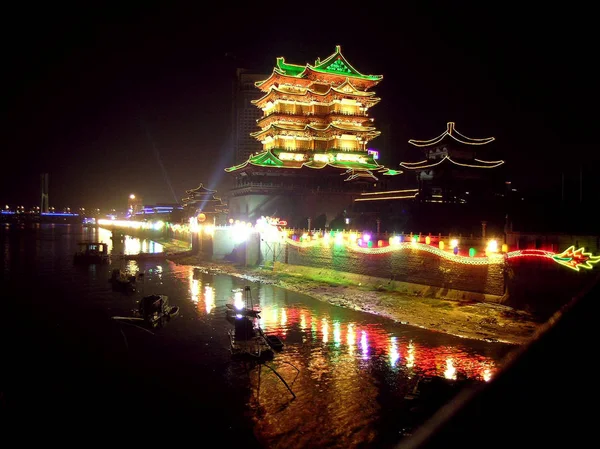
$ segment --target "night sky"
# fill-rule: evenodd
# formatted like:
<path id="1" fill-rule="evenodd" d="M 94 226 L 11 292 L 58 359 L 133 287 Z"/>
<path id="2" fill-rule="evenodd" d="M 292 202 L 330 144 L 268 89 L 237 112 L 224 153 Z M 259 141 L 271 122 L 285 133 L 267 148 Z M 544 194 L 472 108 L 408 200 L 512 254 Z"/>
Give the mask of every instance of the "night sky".
<path id="1" fill-rule="evenodd" d="M 225 168 L 231 160 L 230 115 L 232 82 L 236 67 L 246 67 L 261 73 L 270 73 L 278 55 L 290 62 L 303 63 L 330 56 L 338 43 L 349 62 L 362 73 L 385 75 L 375 90 L 382 101 L 369 112 L 378 127 L 387 137 L 387 152 L 381 155 L 383 163 L 395 169 L 401 160 L 419 160 L 419 154 L 406 140 L 434 138 L 444 130 L 447 121 L 455 121 L 458 131 L 472 137 L 496 136 L 495 152 L 507 161 L 508 178 L 530 195 L 555 195 L 564 171 L 568 186 L 577 184 L 581 166 L 587 197 L 598 196 L 598 181 L 591 176 L 600 160 L 594 134 L 597 128 L 594 34 L 590 16 L 583 11 L 526 10 L 502 3 L 480 9 L 447 1 L 444 7 L 384 8 L 382 3 L 335 3 L 335 8 L 326 11 L 320 3 L 293 2 L 297 9 L 270 2 L 253 2 L 252 8 L 215 10 L 138 7 L 67 9 L 52 5 L 52 9 L 13 10 L 5 15 L 3 76 L 5 112 L 0 203 L 39 205 L 39 174 L 50 172 L 50 204 L 59 207 L 124 207 L 129 192 L 143 196 L 145 203 L 171 202 L 202 182 L 226 197 Z M 384 150 L 383 134 L 371 146 Z"/>

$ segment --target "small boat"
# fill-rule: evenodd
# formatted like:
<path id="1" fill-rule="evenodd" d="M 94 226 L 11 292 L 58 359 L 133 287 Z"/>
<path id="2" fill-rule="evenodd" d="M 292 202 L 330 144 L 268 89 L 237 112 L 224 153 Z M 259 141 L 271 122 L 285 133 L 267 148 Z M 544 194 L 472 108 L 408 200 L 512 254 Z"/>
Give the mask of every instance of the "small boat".
<path id="1" fill-rule="evenodd" d="M 110 257 L 108 253 L 108 249 L 107 244 L 100 242 L 93 242 L 86 241 L 78 243 L 79 249 L 74 255 L 74 264 L 102 264 L 110 262 Z"/>
<path id="2" fill-rule="evenodd" d="M 273 334 L 265 334 L 262 328 L 258 327 L 258 330 L 260 334 L 271 348 L 277 351 L 281 351 L 283 348 L 284 344 L 282 340 L 277 336 Z"/>
<path id="3" fill-rule="evenodd" d="M 233 331 L 229 331 L 230 343 L 230 351 L 233 357 L 248 360 L 262 361 L 272 359 L 274 355 L 273 350 L 267 342 L 262 333 L 259 327 L 255 326 L 253 318 L 242 316 L 235 319 Z"/>
<path id="4" fill-rule="evenodd" d="M 156 294 L 143 297 L 140 301 L 138 309 L 133 310 L 133 316 L 128 317 L 122 316 L 113 316 L 112 319 L 134 326 L 154 329 L 163 327 L 165 323 L 178 315 L 180 310 L 178 306 L 170 306 L 168 296 L 160 294 Z"/>
<path id="5" fill-rule="evenodd" d="M 229 332 L 232 356 L 253 360 L 263 361 L 272 359 L 274 355 L 274 350 L 276 347 L 283 348 L 283 343 L 276 337 L 279 343 L 274 339 L 268 340 L 258 323 L 260 310 L 254 308 L 250 287 L 246 286 L 243 290 L 239 289 L 234 290 L 234 304 L 226 304 L 227 311 L 226 317 L 234 326 L 233 330 Z M 245 300 L 241 297 L 245 293 Z"/>
<path id="6" fill-rule="evenodd" d="M 131 293 L 136 291 L 136 276 L 133 275 L 129 276 L 123 271 L 119 269 L 113 269 L 112 272 L 111 277 L 109 280 L 112 284 L 113 290 L 118 291 L 122 291 L 127 293 Z"/>
<path id="7" fill-rule="evenodd" d="M 179 306 L 170 306 L 168 296 L 160 294 L 156 294 L 143 297 L 140 301 L 138 310 L 134 311 L 134 315 L 144 320 L 146 324 L 153 328 L 162 327 L 165 321 L 170 321 L 170 319 L 176 317 L 179 312 Z"/>
<path id="8" fill-rule="evenodd" d="M 265 335 L 264 337 L 267 342 L 271 348 L 277 351 L 281 351 L 283 348 L 284 344 L 282 340 L 278 337 L 275 335 Z"/>

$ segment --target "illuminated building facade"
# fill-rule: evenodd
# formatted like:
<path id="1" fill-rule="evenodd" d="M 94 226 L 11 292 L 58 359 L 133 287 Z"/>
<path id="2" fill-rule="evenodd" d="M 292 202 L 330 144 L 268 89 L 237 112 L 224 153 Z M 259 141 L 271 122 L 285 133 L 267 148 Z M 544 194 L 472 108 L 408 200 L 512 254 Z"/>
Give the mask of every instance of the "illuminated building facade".
<path id="1" fill-rule="evenodd" d="M 446 130 L 439 136 L 429 140 L 409 140 L 410 144 L 422 151 L 424 159 L 418 162 L 401 162 L 400 165 L 407 173 L 414 172 L 418 185 L 418 194 L 417 199 L 422 202 L 455 203 L 466 203 L 477 198 L 481 199 L 490 195 L 490 183 L 494 169 L 504 164 L 504 160 L 484 160 L 478 154 L 496 139 L 494 137 L 482 138 L 470 138 L 460 133 L 456 130 L 454 122 L 448 122 Z"/>
<path id="2" fill-rule="evenodd" d="M 233 108 L 232 108 L 234 155 L 235 164 L 240 164 L 247 160 L 254 154 L 260 152 L 262 148 L 261 144 L 255 138 L 250 135 L 256 128 L 257 120 L 262 116 L 262 112 L 251 102 L 261 97 L 261 91 L 255 88 L 255 83 L 263 79 L 265 79 L 266 75 L 252 73 L 244 69 L 237 69 L 234 89 Z"/>
<path id="3" fill-rule="evenodd" d="M 277 58 L 276 65 L 269 77 L 255 84 L 262 95 L 251 103 L 262 113 L 257 122 L 259 129 L 250 135 L 262 144 L 262 150 L 241 163 L 225 170 L 235 176 L 235 187 L 231 190 L 229 208 L 233 215 L 249 218 L 277 213 L 281 216 L 281 201 L 277 206 L 275 196 L 284 196 L 289 205 L 291 195 L 297 197 L 296 206 L 301 207 L 312 193 L 320 198 L 311 200 L 313 205 L 305 207 L 305 215 L 317 213 L 316 203 L 324 202 L 332 206 L 330 195 L 336 195 L 339 204 L 352 202 L 351 197 L 371 186 L 383 175 L 394 175 L 400 173 L 378 164 L 368 146 L 370 141 L 379 135 L 368 113 L 369 109 L 380 101 L 370 89 L 381 81 L 382 75 L 365 75 L 357 71 L 342 55 L 340 45 L 335 52 L 324 60 L 317 59 L 314 64 L 299 65 L 287 63 L 283 57 Z"/>

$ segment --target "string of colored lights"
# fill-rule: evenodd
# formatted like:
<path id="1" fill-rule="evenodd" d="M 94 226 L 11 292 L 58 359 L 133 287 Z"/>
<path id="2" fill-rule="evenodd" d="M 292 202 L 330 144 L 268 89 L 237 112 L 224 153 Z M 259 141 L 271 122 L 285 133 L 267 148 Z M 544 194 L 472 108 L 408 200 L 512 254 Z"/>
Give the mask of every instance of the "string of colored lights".
<path id="1" fill-rule="evenodd" d="M 366 254 L 381 254 L 400 250 L 413 249 L 424 251 L 437 255 L 442 258 L 463 264 L 476 265 L 503 264 L 504 259 L 503 255 L 496 255 L 481 257 L 471 257 L 453 254 L 452 252 L 443 251 L 436 247 L 422 243 L 406 242 L 396 244 L 385 247 L 371 248 L 365 248 L 358 246 L 349 245 L 348 249 L 355 252 Z"/>
<path id="2" fill-rule="evenodd" d="M 384 254 L 407 249 L 426 251 L 448 260 L 463 264 L 478 265 L 502 264 L 508 259 L 523 257 L 538 257 L 550 259 L 562 265 L 577 271 L 581 268 L 592 269 L 594 264 L 600 262 L 600 256 L 595 256 L 581 248 L 577 249 L 573 246 L 560 253 L 544 250 L 530 249 L 513 251 L 503 254 L 494 253 L 481 257 L 465 256 L 446 251 L 426 243 L 408 242 L 400 242 L 387 246 L 372 248 L 360 246 L 356 244 L 350 244 L 346 246 L 350 251 L 365 254 Z M 329 245 L 330 239 L 326 238 L 304 241 L 296 241 L 286 236 L 285 242 L 300 248 L 307 248 L 319 245 L 323 239 L 325 245 Z M 339 238 L 335 238 L 336 244 L 344 243 Z"/>
<path id="3" fill-rule="evenodd" d="M 403 196 L 380 197 L 368 198 L 358 198 L 354 200 L 355 202 L 366 201 L 379 201 L 395 199 L 411 199 L 415 198 L 418 194 L 418 192 L 413 195 Z"/>
<path id="4" fill-rule="evenodd" d="M 427 160 L 415 163 L 411 163 L 401 162 L 399 165 L 407 169 L 419 169 L 430 168 L 438 165 L 447 160 L 456 165 L 460 166 L 476 168 L 494 168 L 505 163 L 503 160 L 499 161 L 481 161 L 492 165 L 485 165 L 485 166 L 469 164 L 460 163 L 453 160 L 448 156 L 444 156 L 441 160 L 435 163 L 427 165 L 419 166 L 415 165 L 428 161 Z"/>
<path id="5" fill-rule="evenodd" d="M 405 189 L 403 190 L 392 190 L 388 191 L 372 192 L 367 192 L 361 193 L 361 196 L 379 195 L 388 194 L 399 193 L 416 192 L 419 190 L 417 189 Z"/>
<path id="6" fill-rule="evenodd" d="M 372 132 L 372 134 L 379 133 L 375 127 L 365 126 L 347 126 L 337 123 L 330 123 L 324 127 L 316 126 L 312 124 L 299 125 L 291 124 L 289 125 L 281 123 L 271 123 L 266 127 L 258 131 L 250 133 L 251 136 L 256 137 L 271 130 L 278 129 L 284 131 L 300 133 L 311 130 L 322 132 L 328 132 L 331 130 L 336 129 L 344 131 L 348 131 L 365 133 Z M 291 126 L 298 126 L 298 128 L 294 128 Z M 357 128 L 359 129 L 352 129 Z"/>
<path id="7" fill-rule="evenodd" d="M 600 255 L 595 256 L 583 247 L 576 249 L 574 245 L 559 253 L 538 249 L 529 249 L 517 250 L 504 253 L 498 253 L 496 240 L 490 241 L 486 250 L 486 256 L 475 257 L 475 248 L 470 248 L 468 256 L 458 254 L 458 239 L 452 240 L 449 245 L 454 251 L 444 251 L 443 241 L 439 241 L 439 247 L 431 245 L 427 236 L 425 244 L 417 242 L 417 235 L 413 236 L 414 240 L 409 242 L 399 242 L 401 237 L 397 236 L 389 239 L 389 245 L 371 248 L 370 236 L 363 234 L 362 239 L 358 233 L 338 233 L 334 235 L 327 233 L 322 236 L 316 235 L 303 234 L 299 241 L 288 237 L 289 230 L 279 230 L 278 226 L 284 223 L 276 220 L 267 224 L 262 223 L 260 228 L 258 221 L 255 229 L 250 223 L 237 225 L 228 227 L 236 231 L 236 242 L 245 240 L 250 232 L 268 233 L 264 228 L 272 229 L 272 235 L 268 237 L 268 241 L 277 241 L 299 248 L 309 248 L 322 245 L 328 247 L 332 241 L 337 245 L 344 245 L 350 251 L 363 254 L 384 254 L 408 249 L 428 252 L 457 263 L 472 265 L 503 264 L 506 260 L 518 258 L 545 258 L 578 272 L 582 268 L 590 270 L 600 261 Z M 190 221 L 189 227 L 184 225 L 176 225 L 159 221 L 154 223 L 123 220 L 97 220 L 100 226 L 154 230 L 157 231 L 167 227 L 175 230 L 196 233 L 203 231 L 207 234 L 214 235 L 215 225 L 199 226 L 194 217 Z M 368 247 L 360 246 L 361 241 L 370 243 Z M 382 245 L 383 241 L 379 241 L 377 245 Z"/>
<path id="8" fill-rule="evenodd" d="M 530 257 L 535 257 L 552 258 L 555 254 L 554 252 L 542 250 L 532 249 L 528 249 L 524 250 L 518 250 L 512 251 L 507 253 L 507 258 Z"/>
<path id="9" fill-rule="evenodd" d="M 477 142 L 483 142 L 487 143 L 488 141 L 492 141 L 496 139 L 494 137 L 484 138 L 472 138 L 464 135 L 459 132 L 454 126 L 454 122 L 453 121 L 452 132 L 449 134 L 455 133 L 459 136 L 465 139 Z"/>
<path id="10" fill-rule="evenodd" d="M 426 251 L 444 258 L 458 263 L 474 265 L 499 264 L 503 263 L 503 255 L 495 255 L 483 257 L 471 257 L 459 255 L 455 255 L 451 252 L 443 251 L 436 247 L 422 243 L 406 242 L 399 243 L 387 246 L 374 248 L 367 248 L 352 244 L 345 246 L 351 251 L 364 254 L 382 254 L 409 249 Z M 321 244 L 322 239 L 299 242 L 286 237 L 285 242 L 290 244 L 295 247 L 306 248 L 313 247 Z"/>
<path id="11" fill-rule="evenodd" d="M 495 140 L 495 137 L 483 138 L 484 139 L 471 138 L 463 135 L 456 130 L 454 126 L 456 124 L 453 122 L 448 122 L 446 131 L 434 138 L 429 140 L 420 140 L 410 139 L 408 142 L 417 147 L 422 147 L 434 145 L 440 142 L 447 135 L 455 140 L 460 143 L 470 145 L 483 145 L 491 142 Z M 454 133 L 466 140 L 462 140 L 453 135 Z"/>
<path id="12" fill-rule="evenodd" d="M 361 98 L 366 97 L 371 100 L 378 100 L 380 99 L 370 98 L 375 95 L 375 91 L 362 92 L 350 84 L 353 88 L 353 90 L 341 90 L 342 86 L 349 84 L 344 83 L 337 87 L 333 86 L 329 86 L 328 90 L 323 92 L 319 92 L 308 87 L 302 88 L 302 91 L 297 92 L 289 91 L 273 86 L 269 90 L 264 96 L 256 100 L 252 100 L 251 103 L 259 106 L 266 101 L 270 100 L 270 97 L 274 97 L 278 94 L 302 97 L 313 95 L 319 97 L 323 97 L 332 96 L 336 93 L 347 95 L 356 96 Z M 323 102 L 323 105 L 329 105 L 333 104 L 333 100 L 327 103 Z M 300 103 L 304 103 L 310 106 L 310 102 L 306 102 L 300 101 Z M 284 98 L 276 98 L 279 99 L 286 99 Z"/>
<path id="13" fill-rule="evenodd" d="M 505 162 L 503 160 L 493 161 L 487 161 L 475 158 L 474 159 L 475 161 L 487 164 L 500 164 Z"/>
<path id="14" fill-rule="evenodd" d="M 592 269 L 594 264 L 598 263 L 600 260 L 600 256 L 594 256 L 590 253 L 585 251 L 583 247 L 575 250 L 575 246 L 571 246 L 559 254 L 552 256 L 553 260 L 558 263 L 569 268 L 579 271 L 579 268 Z"/>

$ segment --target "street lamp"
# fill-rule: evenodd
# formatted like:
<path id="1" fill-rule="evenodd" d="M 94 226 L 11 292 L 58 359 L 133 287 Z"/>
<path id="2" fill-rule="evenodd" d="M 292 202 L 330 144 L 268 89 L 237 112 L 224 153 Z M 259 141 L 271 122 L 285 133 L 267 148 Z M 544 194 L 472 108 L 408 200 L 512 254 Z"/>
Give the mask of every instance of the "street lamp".
<path id="1" fill-rule="evenodd" d="M 135 200 L 135 196 L 133 193 L 129 195 L 129 198 L 133 200 L 134 198 Z"/>

